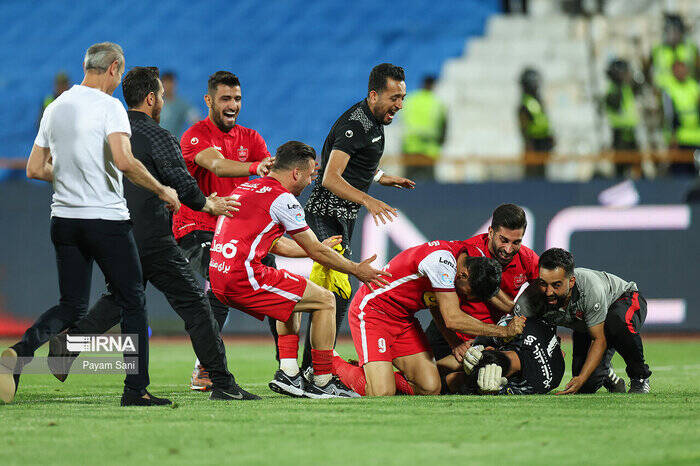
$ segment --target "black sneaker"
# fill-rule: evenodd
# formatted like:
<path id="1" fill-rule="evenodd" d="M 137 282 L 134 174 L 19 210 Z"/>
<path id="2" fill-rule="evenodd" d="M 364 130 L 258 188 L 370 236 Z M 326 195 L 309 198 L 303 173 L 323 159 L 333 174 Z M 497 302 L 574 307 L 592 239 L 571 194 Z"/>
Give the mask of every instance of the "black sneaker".
<path id="1" fill-rule="evenodd" d="M 650 388 L 649 377 L 644 379 L 630 379 L 630 388 L 628 393 L 637 394 L 646 394 L 650 392 Z"/>
<path id="2" fill-rule="evenodd" d="M 212 387 L 212 391 L 209 400 L 224 401 L 249 400 L 258 400 L 262 398 L 241 388 L 235 381 L 232 386 L 224 389 L 215 387 Z"/>
<path id="3" fill-rule="evenodd" d="M 12 348 L 7 348 L 0 356 L 0 399 L 5 403 L 11 403 L 13 400 L 16 393 L 19 380 L 19 374 L 14 374 L 17 363 L 17 352 Z"/>
<path id="4" fill-rule="evenodd" d="M 614 371 L 613 368 L 610 368 L 608 374 L 603 381 L 603 386 L 611 393 L 626 393 L 626 385 L 624 379 L 620 378 Z"/>
<path id="5" fill-rule="evenodd" d="M 303 397 L 305 394 L 305 387 L 307 384 L 301 371 L 298 372 L 296 376 L 292 377 L 288 376 L 282 369 L 276 371 L 273 379 L 268 385 L 271 390 L 277 393 L 293 397 Z"/>
<path id="6" fill-rule="evenodd" d="M 314 399 L 339 398 L 347 398 L 362 397 L 360 395 L 349 388 L 341 382 L 335 375 L 326 385 L 320 386 L 313 383 L 306 385 L 305 394 L 306 397 Z"/>
<path id="7" fill-rule="evenodd" d="M 172 403 L 169 399 L 156 397 L 147 391 L 145 392 L 150 398 L 144 398 L 141 394 L 130 391 L 125 391 L 121 398 L 121 406 L 158 406 L 171 405 Z"/>
<path id="8" fill-rule="evenodd" d="M 66 335 L 65 333 L 60 333 L 49 340 L 49 352 L 47 362 L 51 372 L 60 382 L 64 382 L 67 378 L 70 369 L 73 363 L 80 353 L 78 352 L 70 352 L 67 350 Z"/>

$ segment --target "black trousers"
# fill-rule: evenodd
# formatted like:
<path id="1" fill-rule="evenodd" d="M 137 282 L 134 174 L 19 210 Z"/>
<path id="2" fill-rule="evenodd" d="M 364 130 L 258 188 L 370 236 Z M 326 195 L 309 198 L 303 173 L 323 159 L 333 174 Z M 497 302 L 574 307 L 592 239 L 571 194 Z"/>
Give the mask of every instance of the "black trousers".
<path id="1" fill-rule="evenodd" d="M 610 366 L 610 361 L 616 350 L 621 355 L 626 364 L 626 372 L 631 379 L 642 379 L 647 378 L 652 374 L 644 360 L 643 345 L 639 332 L 646 318 L 647 312 L 647 302 L 638 291 L 625 293 L 609 307 L 604 326 L 608 348 L 601 363 L 581 388 L 580 393 L 593 393 L 601 387 Z M 573 336 L 572 376 L 579 374 L 584 364 L 591 342 L 590 334 L 574 331 Z"/>
<path id="2" fill-rule="evenodd" d="M 113 291 L 115 302 L 119 303 L 122 334 L 138 334 L 138 373 L 127 375 L 125 379 L 125 389 L 143 393 L 149 384 L 148 365 L 149 360 L 148 327 L 141 267 L 130 221 L 116 221 L 96 219 L 74 219 L 51 217 L 51 237 L 56 253 L 60 294 L 59 304 L 46 311 L 24 334 L 20 342 L 12 346 L 19 356 L 32 357 L 36 349 L 60 332 L 70 327 L 87 314 L 90 294 L 93 261 L 97 263 Z"/>
<path id="3" fill-rule="evenodd" d="M 220 335 L 219 327 L 212 314 L 208 300 L 200 286 L 187 260 L 178 246 L 174 244 L 170 246 L 141 258 L 144 286 L 148 281 L 157 289 L 163 293 L 175 312 L 182 318 L 191 340 L 194 351 L 201 363 L 209 371 L 211 379 L 216 388 L 229 388 L 234 382 L 234 376 L 228 371 L 224 344 Z M 86 334 L 103 334 L 118 323 L 121 310 L 121 306 L 114 293 L 112 287 L 108 284 L 108 293 L 93 305 L 87 316 L 76 323 L 74 328 L 69 329 L 69 333 Z"/>
<path id="4" fill-rule="evenodd" d="M 200 230 L 196 230 L 182 237 L 178 243 L 193 270 L 204 278 L 209 280 L 210 247 L 213 240 L 214 232 Z M 228 306 L 220 302 L 210 288 L 206 293 L 211 310 L 220 330 L 222 330 L 227 319 L 229 310 Z M 276 267 L 274 256 L 270 254 L 263 258 L 262 263 L 267 266 Z M 277 339 L 276 327 L 274 319 L 268 318 L 268 322 L 276 343 Z M 209 369 L 200 357 L 200 361 L 209 371 Z"/>
<path id="5" fill-rule="evenodd" d="M 338 235 L 342 236 L 342 245 L 345 249 L 343 256 L 349 259 L 351 258 L 351 239 L 354 228 L 355 220 L 315 215 L 307 212 L 306 215 L 306 221 L 310 228 L 316 235 L 321 242 L 330 237 Z M 340 328 L 347 313 L 350 302 L 350 299 L 345 299 L 335 294 L 336 304 L 336 340 Z M 305 369 L 312 366 L 310 336 L 311 320 L 309 317 L 307 328 L 301 368 Z"/>
<path id="6" fill-rule="evenodd" d="M 452 349 L 442 334 L 433 320 L 432 320 L 425 330 L 425 334 L 430 344 L 436 361 L 438 361 L 447 356 L 452 354 Z"/>

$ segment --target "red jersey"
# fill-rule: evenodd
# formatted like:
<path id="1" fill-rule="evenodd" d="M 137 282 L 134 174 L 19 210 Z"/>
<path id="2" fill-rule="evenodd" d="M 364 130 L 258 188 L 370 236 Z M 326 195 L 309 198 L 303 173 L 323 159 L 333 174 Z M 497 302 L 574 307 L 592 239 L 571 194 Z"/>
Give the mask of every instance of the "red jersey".
<path id="1" fill-rule="evenodd" d="M 296 198 L 273 177 L 264 177 L 243 183 L 230 194 L 237 196 L 242 205 L 233 217 L 221 216 L 218 221 L 211 247 L 210 278 L 211 287 L 214 292 L 225 293 L 232 287 L 251 288 L 255 290 L 264 287 L 266 268 L 261 261 L 269 252 L 275 242 L 286 232 L 293 235 L 309 228 L 306 223 L 303 208 Z"/>
<path id="2" fill-rule="evenodd" d="M 353 299 L 351 310 L 356 304 L 358 312 L 365 312 L 367 308 L 383 313 L 395 318 L 406 318 L 427 307 L 425 303 L 425 294 L 431 292 L 446 292 L 455 291 L 454 283 L 456 274 L 456 259 L 453 253 L 453 242 L 443 241 L 433 241 L 408 249 L 400 253 L 389 262 L 385 270 L 391 273 L 392 277 L 383 277 L 391 283 L 383 288 L 371 289 L 366 285 L 362 285 Z"/>
<path id="3" fill-rule="evenodd" d="M 512 300 L 517 295 L 521 287 L 530 280 L 538 278 L 538 266 L 539 256 L 530 248 L 521 245 L 520 249 L 509 264 L 502 267 L 502 275 L 501 288 Z M 494 324 L 503 316 L 502 312 L 488 303 L 480 302 L 471 302 L 460 300 L 461 309 L 466 313 L 484 322 Z M 488 233 L 472 237 L 465 241 L 455 242 L 462 245 L 462 250 L 466 250 L 469 256 L 479 257 L 477 256 L 493 257 L 488 247 Z M 472 339 L 470 335 L 457 334 L 464 339 Z"/>
<path id="4" fill-rule="evenodd" d="M 207 196 L 215 192 L 222 196 L 227 196 L 241 183 L 248 181 L 249 177 L 218 177 L 213 173 L 195 163 L 195 155 L 208 148 L 213 148 L 219 151 L 226 159 L 243 162 L 255 162 L 260 161 L 270 156 L 264 140 L 259 133 L 254 130 L 238 125 L 234 126 L 228 133 L 222 132 L 208 117 L 192 125 L 183 135 L 180 142 L 182 151 L 188 170 L 197 182 L 201 191 Z M 176 239 L 196 230 L 214 231 L 216 224 L 217 218 L 207 213 L 192 210 L 183 204 L 180 209 L 173 217 L 173 232 Z"/>

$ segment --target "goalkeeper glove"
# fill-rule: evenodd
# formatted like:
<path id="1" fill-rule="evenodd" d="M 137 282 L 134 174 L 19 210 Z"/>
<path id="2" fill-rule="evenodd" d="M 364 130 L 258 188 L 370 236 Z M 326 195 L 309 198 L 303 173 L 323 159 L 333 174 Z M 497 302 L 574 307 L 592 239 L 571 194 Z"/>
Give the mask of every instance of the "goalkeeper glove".
<path id="1" fill-rule="evenodd" d="M 466 374 L 471 374 L 474 368 L 480 361 L 482 357 L 482 352 L 484 349 L 484 345 L 477 345 L 469 348 L 465 354 L 463 360 L 463 367 Z"/>
<path id="2" fill-rule="evenodd" d="M 487 394 L 497 394 L 507 382 L 506 378 L 502 376 L 502 368 L 496 364 L 490 364 L 478 370 L 477 384 L 481 392 Z"/>

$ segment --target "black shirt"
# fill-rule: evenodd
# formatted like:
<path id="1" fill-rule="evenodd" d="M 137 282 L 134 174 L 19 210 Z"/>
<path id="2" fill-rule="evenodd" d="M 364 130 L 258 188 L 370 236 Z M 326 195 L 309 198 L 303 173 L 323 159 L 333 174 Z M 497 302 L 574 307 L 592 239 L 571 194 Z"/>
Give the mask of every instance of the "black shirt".
<path id="1" fill-rule="evenodd" d="M 158 125 L 151 117 L 140 111 L 127 111 L 132 130 L 131 143 L 133 155 L 141 161 L 152 175 L 160 182 L 175 189 L 181 202 L 194 210 L 201 210 L 207 200 L 188 171 L 177 140 L 171 133 Z M 156 194 L 132 183 L 124 177 L 124 193 L 133 223 L 133 230 L 139 253 L 142 257 L 171 245 L 175 245 L 171 224 L 171 214 Z"/>
<path id="2" fill-rule="evenodd" d="M 353 202 L 340 198 L 321 185 L 332 149 L 346 152 L 350 157 L 342 176 L 353 187 L 364 192 L 368 191 L 382 156 L 385 142 L 383 125 L 378 122 L 370 110 L 367 101 L 363 99 L 348 110 L 335 122 L 328 135 L 323 146 L 320 172 L 305 207 L 306 212 L 318 215 L 347 219 L 355 219 L 361 206 Z"/>
<path id="3" fill-rule="evenodd" d="M 519 357 L 521 364 L 521 370 L 509 378 L 508 382 L 501 390 L 500 394 L 542 394 L 547 393 L 559 385 L 564 374 L 565 366 L 559 339 L 556 333 L 556 326 L 549 324 L 539 318 L 527 318 L 523 333 L 509 341 L 499 338 L 493 338 L 477 337 L 474 343 L 486 346 L 491 346 L 500 351 L 514 351 Z M 502 318 L 502 324 L 508 321 L 511 317 Z"/>

